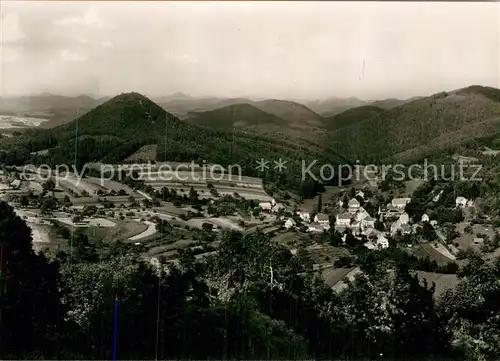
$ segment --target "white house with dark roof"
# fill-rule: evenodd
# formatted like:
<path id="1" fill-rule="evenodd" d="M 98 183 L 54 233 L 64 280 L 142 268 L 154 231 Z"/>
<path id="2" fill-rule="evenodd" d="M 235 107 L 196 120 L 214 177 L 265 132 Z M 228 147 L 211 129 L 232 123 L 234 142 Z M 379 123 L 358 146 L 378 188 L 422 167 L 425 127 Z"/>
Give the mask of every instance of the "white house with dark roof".
<path id="1" fill-rule="evenodd" d="M 361 205 L 360 204 L 358 200 L 354 198 L 352 198 L 348 203 L 348 209 L 350 213 L 356 213 L 359 209 Z"/>
<path id="2" fill-rule="evenodd" d="M 430 219 L 428 215 L 424 213 L 421 218 L 421 222 L 429 222 Z"/>

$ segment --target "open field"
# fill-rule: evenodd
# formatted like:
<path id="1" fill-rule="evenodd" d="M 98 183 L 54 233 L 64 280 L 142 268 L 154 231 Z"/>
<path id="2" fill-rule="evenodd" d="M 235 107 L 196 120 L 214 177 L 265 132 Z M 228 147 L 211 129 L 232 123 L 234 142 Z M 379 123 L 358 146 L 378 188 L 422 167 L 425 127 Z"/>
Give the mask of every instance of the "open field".
<path id="1" fill-rule="evenodd" d="M 334 260 L 338 259 L 339 257 L 349 255 L 349 251 L 347 249 L 339 247 L 335 247 L 328 245 L 315 244 L 306 248 L 310 255 L 310 256 L 315 264 L 321 264 L 326 262 L 332 264 L 333 264 Z"/>
<path id="2" fill-rule="evenodd" d="M 324 269 L 321 274 L 325 282 L 328 286 L 332 287 L 338 283 L 339 282 L 353 270 L 354 270 L 354 267 L 348 268 L 334 268 L 333 266 L 330 268 Z"/>
<path id="3" fill-rule="evenodd" d="M 43 123 L 48 121 L 48 119 L 35 117 L 25 117 L 10 115 L 0 115 L 0 129 L 26 128 L 37 127 Z"/>
<path id="4" fill-rule="evenodd" d="M 88 183 L 96 185 L 110 191 L 113 190 L 117 192 L 121 191 L 121 190 L 125 191 L 128 195 L 131 195 L 135 193 L 133 189 L 119 182 L 112 180 L 102 179 L 94 177 L 86 177 L 85 180 Z"/>
<path id="5" fill-rule="evenodd" d="M 98 184 L 88 182 L 85 178 L 80 180 L 76 177 L 70 174 L 66 174 L 62 176 L 55 176 L 55 183 L 63 189 L 70 189 L 77 194 L 81 194 L 82 192 L 86 192 L 90 195 L 94 194 L 98 191 L 106 191 L 106 189 Z"/>
<path id="6" fill-rule="evenodd" d="M 433 283 L 435 284 L 435 296 L 439 297 L 442 294 L 448 289 L 453 288 L 458 284 L 458 277 L 454 274 L 443 274 L 427 272 L 422 271 L 418 271 L 417 276 L 422 283 L 425 278 L 429 286 Z"/>
<path id="7" fill-rule="evenodd" d="M 147 252 L 146 254 L 150 257 L 155 256 L 169 252 L 187 248 L 197 243 L 193 240 L 179 240 L 179 241 L 169 244 L 150 248 Z"/>
<path id="8" fill-rule="evenodd" d="M 91 226 L 86 228 L 86 233 L 91 239 L 96 240 L 100 240 L 106 242 L 114 242 L 118 240 L 125 241 L 132 237 L 136 235 L 144 232 L 149 227 L 145 224 L 134 220 L 113 220 L 117 223 L 115 227 L 103 227 Z"/>
<path id="9" fill-rule="evenodd" d="M 411 252 L 416 256 L 419 257 L 424 258 L 428 256 L 432 262 L 432 260 L 434 260 L 440 265 L 445 265 L 454 260 L 445 256 L 436 250 L 431 244 L 427 243 L 412 248 Z"/>

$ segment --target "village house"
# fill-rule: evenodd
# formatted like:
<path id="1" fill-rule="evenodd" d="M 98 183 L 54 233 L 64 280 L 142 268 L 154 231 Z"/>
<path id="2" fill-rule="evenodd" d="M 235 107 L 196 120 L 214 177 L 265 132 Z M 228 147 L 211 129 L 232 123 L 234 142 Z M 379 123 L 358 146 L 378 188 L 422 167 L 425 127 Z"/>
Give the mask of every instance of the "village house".
<path id="1" fill-rule="evenodd" d="M 428 215 L 424 213 L 421 218 L 421 222 L 429 222 L 430 219 Z"/>
<path id="2" fill-rule="evenodd" d="M 456 198 L 456 207 L 459 208 L 464 208 L 467 204 L 467 199 L 464 197 L 460 196 Z"/>
<path id="3" fill-rule="evenodd" d="M 364 230 L 363 233 L 366 237 L 370 239 L 371 238 L 376 238 L 380 232 L 373 228 L 368 228 Z"/>
<path id="4" fill-rule="evenodd" d="M 409 224 L 409 217 L 407 213 L 403 213 L 396 222 L 394 222 L 391 226 L 391 232 L 390 230 L 391 235 L 395 235 L 398 231 L 402 233 L 403 234 L 410 234 L 412 230 L 412 228 Z"/>
<path id="5" fill-rule="evenodd" d="M 328 225 L 329 223 L 329 217 L 327 214 L 319 213 L 314 217 L 314 222 L 323 225 Z"/>
<path id="6" fill-rule="evenodd" d="M 359 210 L 360 206 L 360 204 L 358 200 L 354 198 L 350 200 L 349 199 L 348 205 L 348 209 L 349 213 L 355 213 Z"/>
<path id="7" fill-rule="evenodd" d="M 344 214 L 337 214 L 336 217 L 336 227 L 341 228 L 345 228 L 350 226 L 351 222 L 351 218 L 352 218 L 351 214 L 347 213 L 342 213 Z"/>
<path id="8" fill-rule="evenodd" d="M 329 226 L 327 225 L 317 224 L 313 224 L 309 226 L 308 227 L 307 232 L 322 232 L 329 229 Z"/>
<path id="9" fill-rule="evenodd" d="M 359 234 L 361 231 L 361 222 L 353 222 L 350 227 L 351 231 L 352 229 L 353 234 Z"/>
<path id="10" fill-rule="evenodd" d="M 282 204 L 278 203 L 274 203 L 272 206 L 271 212 L 276 213 L 280 212 L 279 211 L 284 209 L 285 208 Z"/>
<path id="11" fill-rule="evenodd" d="M 296 222 L 292 218 L 288 218 L 284 225 L 286 229 L 290 229 L 296 226 Z"/>
<path id="12" fill-rule="evenodd" d="M 401 233 L 404 235 L 411 234 L 412 232 L 412 227 L 408 224 L 405 224 L 401 225 Z"/>
<path id="13" fill-rule="evenodd" d="M 299 211 L 296 213 L 303 222 L 310 223 L 311 219 L 310 218 L 310 213 L 308 212 L 301 212 Z"/>
<path id="14" fill-rule="evenodd" d="M 432 226 L 436 226 L 437 225 L 437 221 L 435 220 L 431 220 L 430 223 Z"/>
<path id="15" fill-rule="evenodd" d="M 387 204 L 387 205 L 385 210 L 381 210 L 380 206 L 379 209 L 378 214 L 382 217 L 380 218 L 384 220 L 386 219 L 390 219 L 398 217 L 402 210 L 397 208 L 393 207 L 392 203 Z"/>
<path id="16" fill-rule="evenodd" d="M 19 189 L 20 185 L 21 185 L 21 181 L 18 179 L 14 180 L 11 184 L 11 188 L 14 189 Z"/>
<path id="17" fill-rule="evenodd" d="M 405 212 L 400 215 L 399 220 L 401 224 L 408 224 L 409 222 L 409 215 Z"/>
<path id="18" fill-rule="evenodd" d="M 370 214 L 362 207 L 361 206 L 357 212 L 356 212 L 355 216 L 355 220 L 359 222 L 368 217 L 370 217 Z"/>
<path id="19" fill-rule="evenodd" d="M 259 208 L 263 211 L 271 211 L 271 210 L 273 207 L 271 203 L 272 202 L 262 202 L 260 203 L 259 204 Z"/>
<path id="20" fill-rule="evenodd" d="M 387 238 L 382 234 L 381 233 L 378 237 L 376 242 L 378 247 L 383 248 L 388 248 L 389 246 L 389 242 Z"/>
<path id="21" fill-rule="evenodd" d="M 377 246 L 371 241 L 367 241 L 364 245 L 365 247 L 371 250 L 376 250 L 377 248 Z"/>
<path id="22" fill-rule="evenodd" d="M 474 237 L 473 244 L 476 245 L 482 245 L 484 243 L 484 239 L 480 237 L 476 237 L 475 239 Z"/>
<path id="23" fill-rule="evenodd" d="M 363 229 L 367 229 L 374 228 L 375 226 L 375 218 L 369 216 L 365 218 L 361 221 L 361 224 Z"/>
<path id="24" fill-rule="evenodd" d="M 392 207 L 393 207 L 398 210 L 403 210 L 406 206 L 411 200 L 410 198 L 394 198 L 391 203 Z"/>
<path id="25" fill-rule="evenodd" d="M 441 190 L 437 195 L 433 197 L 433 202 L 435 202 L 439 201 L 440 197 L 443 192 L 443 190 Z"/>
<path id="26" fill-rule="evenodd" d="M 402 225 L 400 221 L 399 220 L 391 224 L 390 234 L 393 236 L 399 231 L 402 231 Z"/>
<path id="27" fill-rule="evenodd" d="M 358 197 L 364 198 L 365 193 L 361 190 L 360 190 L 356 192 L 355 196 Z"/>

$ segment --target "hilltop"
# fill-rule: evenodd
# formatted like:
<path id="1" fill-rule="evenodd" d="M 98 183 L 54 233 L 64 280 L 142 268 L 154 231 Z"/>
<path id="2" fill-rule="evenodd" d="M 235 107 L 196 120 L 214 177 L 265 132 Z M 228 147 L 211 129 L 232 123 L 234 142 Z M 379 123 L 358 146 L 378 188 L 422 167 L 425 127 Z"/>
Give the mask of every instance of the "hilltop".
<path id="1" fill-rule="evenodd" d="M 317 113 L 324 117 L 330 117 L 334 115 L 338 114 L 352 108 L 363 106 L 368 104 L 369 102 L 359 99 L 355 97 L 345 98 L 330 97 L 330 98 L 308 102 L 305 103 L 305 105 Z"/>
<path id="2" fill-rule="evenodd" d="M 329 131 L 333 131 L 341 128 L 351 126 L 355 124 L 371 117 L 381 113 L 385 110 L 382 108 L 370 105 L 365 105 L 358 107 L 349 109 L 332 117 L 327 118 L 325 121 L 325 126 Z"/>
<path id="3" fill-rule="evenodd" d="M 249 104 L 253 102 L 252 100 L 245 98 L 228 98 L 230 99 L 214 97 L 196 98 L 180 93 L 176 93 L 176 94 L 164 97 L 160 97 L 153 100 L 163 108 L 177 117 L 181 119 L 187 119 L 190 112 L 201 112 L 210 111 L 232 105 L 245 103 Z"/>
<path id="4" fill-rule="evenodd" d="M 205 162 L 224 165 L 239 164 L 248 176 L 264 176 L 269 180 L 275 180 L 286 186 L 297 189 L 301 182 L 300 164 L 302 160 L 341 161 L 335 154 L 327 154 L 321 147 L 309 144 L 281 135 L 265 136 L 237 129 L 217 129 L 180 120 L 146 97 L 138 93 L 125 93 L 114 97 L 71 122 L 48 130 L 38 129 L 29 129 L 19 136 L 1 145 L 7 153 L 4 157 L 11 164 L 20 164 L 28 162 L 36 164 L 73 164 L 76 160 L 78 167 L 88 162 L 102 161 L 112 163 L 121 162 L 145 146 L 156 146 L 156 160 Z M 249 105 L 236 107 L 236 115 L 250 119 L 260 119 L 267 123 L 275 124 L 278 130 L 281 119 Z M 288 162 L 287 167 L 288 175 L 278 174 L 271 169 L 261 175 L 256 169 L 256 162 L 262 158 L 272 160 L 282 159 Z M 230 107 L 222 111 L 224 120 L 229 119 L 235 108 Z M 217 119 L 222 110 L 217 110 L 213 119 Z"/>
<path id="5" fill-rule="evenodd" d="M 231 129 L 232 127 L 245 129 L 262 130 L 262 131 L 269 130 L 277 131 L 284 125 L 283 119 L 272 114 L 266 112 L 250 104 L 242 103 L 219 108 L 215 110 L 203 112 L 193 112 L 189 113 L 189 121 L 190 123 L 203 125 L 214 128 Z"/>
<path id="6" fill-rule="evenodd" d="M 259 133 L 280 133 L 302 138 L 306 139 L 310 138 L 318 128 L 322 128 L 323 124 L 323 118 L 305 106 L 296 102 L 279 100 L 264 100 L 235 104 L 210 111 L 202 112 L 192 112 L 188 114 L 189 123 L 200 124 L 215 128 L 228 129 L 233 127 Z"/>
<path id="7" fill-rule="evenodd" d="M 254 102 L 254 106 L 258 107 L 260 109 L 290 122 L 315 121 L 319 124 L 319 121 L 322 117 L 304 105 L 293 101 L 272 99 Z"/>
<path id="8" fill-rule="evenodd" d="M 427 154 L 459 145 L 469 140 L 500 132 L 500 89 L 475 86 L 448 92 L 443 92 L 411 101 L 395 108 L 379 112 L 354 124 L 335 130 L 329 134 L 329 142 L 343 153 L 362 161 L 399 160 L 403 161 L 420 158 Z M 339 149 L 337 145 L 346 139 L 350 140 L 348 146 L 343 142 L 344 148 Z"/>

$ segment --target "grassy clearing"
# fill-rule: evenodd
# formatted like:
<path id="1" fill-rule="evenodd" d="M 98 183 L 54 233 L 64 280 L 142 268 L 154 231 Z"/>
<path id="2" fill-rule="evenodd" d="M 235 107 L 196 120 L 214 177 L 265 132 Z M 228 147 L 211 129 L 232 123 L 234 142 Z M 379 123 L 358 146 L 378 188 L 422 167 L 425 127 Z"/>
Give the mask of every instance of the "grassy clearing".
<path id="1" fill-rule="evenodd" d="M 91 226 L 86 228 L 86 234 L 90 237 L 88 238 L 95 241 L 99 240 L 105 242 L 113 242 L 119 240 L 127 240 L 132 237 L 145 231 L 148 227 L 147 225 L 137 221 L 131 220 L 114 220 L 116 227 L 110 228 L 99 227 L 95 227 Z"/>
<path id="2" fill-rule="evenodd" d="M 446 257 L 433 248 L 432 245 L 427 243 L 428 244 L 423 244 L 413 248 L 411 252 L 416 256 L 422 258 L 429 257 L 431 261 L 434 260 L 439 264 L 437 265 L 445 265 L 452 261 L 450 258 Z"/>

